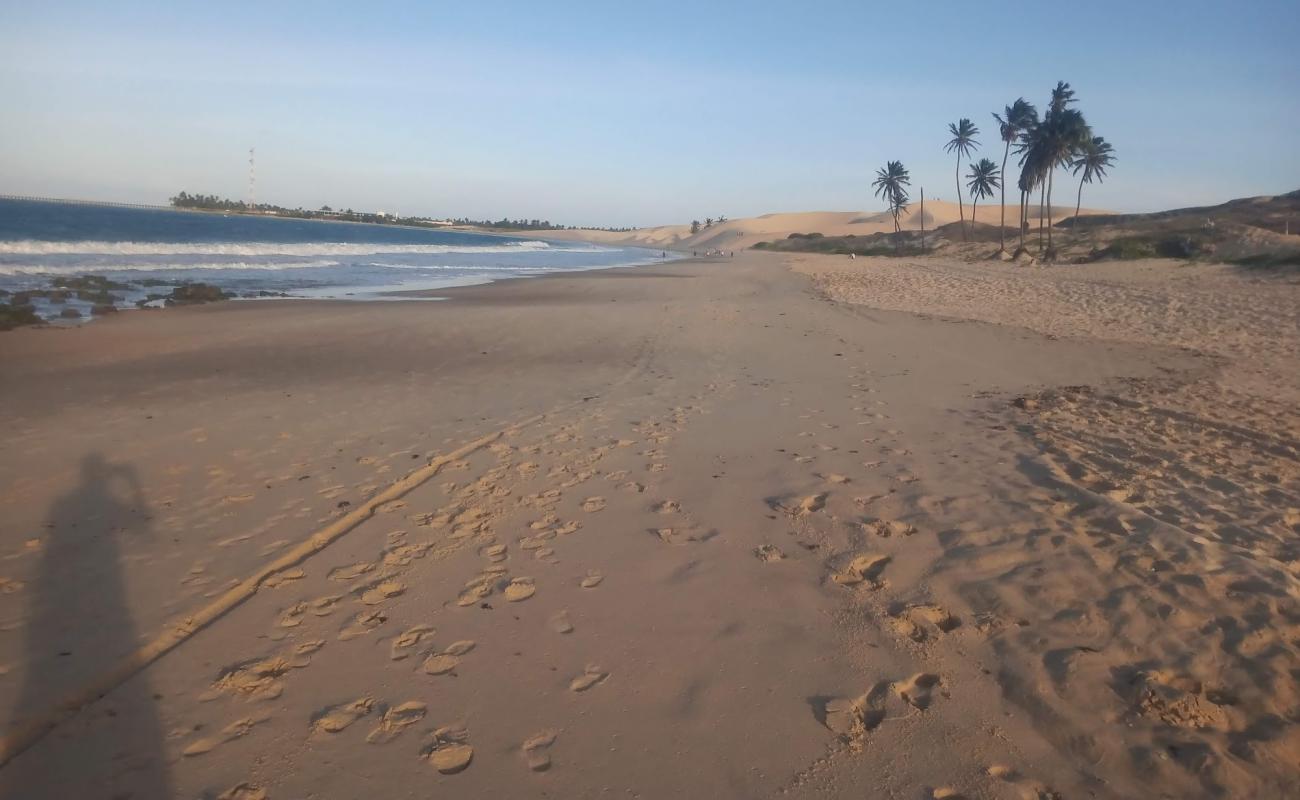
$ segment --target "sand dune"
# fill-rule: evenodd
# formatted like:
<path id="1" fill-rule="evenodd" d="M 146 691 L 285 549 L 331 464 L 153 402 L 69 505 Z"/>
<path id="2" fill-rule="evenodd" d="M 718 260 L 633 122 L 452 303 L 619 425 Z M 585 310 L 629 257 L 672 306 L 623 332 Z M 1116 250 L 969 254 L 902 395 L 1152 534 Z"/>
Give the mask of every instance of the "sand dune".
<path id="1" fill-rule="evenodd" d="M 665 248 L 680 250 L 738 250 L 748 248 L 759 242 L 785 238 L 790 234 L 817 232 L 827 236 L 860 235 L 894 231 L 892 217 L 885 211 L 820 212 L 773 213 L 749 218 L 732 219 L 691 234 L 689 224 L 654 227 L 625 232 L 582 230 L 547 232 L 546 238 L 593 241 L 600 243 Z M 925 206 L 925 227 L 929 229 L 959 221 L 959 211 L 956 203 L 939 200 L 927 200 Z M 1002 212 L 1000 204 L 980 204 L 976 209 L 976 221 L 987 224 L 999 224 Z M 919 203 L 913 203 L 900 222 L 905 229 L 920 229 L 922 220 Z M 1054 206 L 1053 220 L 1058 221 L 1074 214 L 1074 207 Z M 1008 225 L 1013 227 L 1017 206 L 1007 205 Z M 1080 214 L 1107 214 L 1111 212 L 1083 208 Z M 971 205 L 967 202 L 964 206 L 965 219 L 971 219 Z M 1037 219 L 1038 207 L 1031 207 L 1031 219 Z"/>

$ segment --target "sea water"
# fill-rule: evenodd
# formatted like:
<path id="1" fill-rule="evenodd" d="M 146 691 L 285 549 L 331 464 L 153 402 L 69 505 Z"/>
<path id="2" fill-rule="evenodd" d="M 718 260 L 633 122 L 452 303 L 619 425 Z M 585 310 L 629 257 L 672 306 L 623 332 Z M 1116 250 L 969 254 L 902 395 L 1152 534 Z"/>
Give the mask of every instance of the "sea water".
<path id="1" fill-rule="evenodd" d="M 185 283 L 202 282 L 242 296 L 286 295 L 290 297 L 368 300 L 393 299 L 395 291 L 432 289 L 563 271 L 632 266 L 659 261 L 661 251 L 546 240 L 544 234 L 522 237 L 422 228 L 145 208 L 130 208 L 0 199 L 0 288 L 11 292 L 50 288 L 55 278 L 98 275 L 131 288 L 113 291 L 124 308 Z M 65 307 L 89 306 L 71 297 L 66 305 L 53 305 L 37 297 L 32 301 L 41 315 L 52 319 Z"/>

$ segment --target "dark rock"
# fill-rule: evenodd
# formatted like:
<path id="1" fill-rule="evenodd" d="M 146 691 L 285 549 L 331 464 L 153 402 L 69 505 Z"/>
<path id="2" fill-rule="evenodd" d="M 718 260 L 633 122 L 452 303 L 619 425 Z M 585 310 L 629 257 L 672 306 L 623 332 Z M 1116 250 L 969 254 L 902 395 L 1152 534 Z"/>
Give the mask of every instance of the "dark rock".
<path id="1" fill-rule="evenodd" d="M 123 290 L 131 288 L 128 284 L 120 283 L 98 275 L 84 275 L 73 277 L 61 276 L 53 278 L 51 282 L 54 287 L 77 291 L 98 292 L 105 292 L 111 290 Z"/>
<path id="2" fill-rule="evenodd" d="M 59 316 L 60 318 L 71 319 L 81 318 L 82 314 L 75 307 L 65 307 L 60 311 Z"/>
<path id="3" fill-rule="evenodd" d="M 199 304 L 224 300 L 235 295 L 221 291 L 219 287 L 202 283 L 190 283 L 174 288 L 167 300 L 169 305 Z"/>
<path id="4" fill-rule="evenodd" d="M 55 304 L 61 304 L 67 301 L 68 296 L 68 292 L 61 290 L 51 290 L 45 293 L 45 296 L 50 303 Z"/>
<path id="5" fill-rule="evenodd" d="M 35 309 L 29 304 L 0 304 L 0 330 L 8 330 L 25 325 L 41 324 L 43 320 L 35 313 Z"/>
<path id="6" fill-rule="evenodd" d="M 92 315 L 98 316 L 117 313 L 118 309 L 115 305 L 108 303 L 106 304 L 97 304 L 92 307 L 91 312 Z"/>

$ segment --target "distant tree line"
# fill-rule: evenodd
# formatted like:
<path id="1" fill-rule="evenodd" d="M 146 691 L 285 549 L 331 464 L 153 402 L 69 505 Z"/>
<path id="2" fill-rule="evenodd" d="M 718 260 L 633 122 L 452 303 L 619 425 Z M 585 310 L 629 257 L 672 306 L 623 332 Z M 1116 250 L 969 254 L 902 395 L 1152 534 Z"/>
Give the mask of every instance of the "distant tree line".
<path id="1" fill-rule="evenodd" d="M 460 218 L 449 220 L 437 220 L 421 217 L 404 217 L 382 213 L 358 212 L 351 209 L 336 209 L 324 204 L 318 211 L 298 207 L 293 209 L 269 204 L 257 204 L 253 206 L 246 202 L 227 199 L 215 195 L 193 194 L 182 191 L 168 201 L 173 207 L 198 210 L 274 216 L 307 219 L 319 219 L 354 222 L 429 227 L 445 227 L 450 224 L 460 226 L 515 231 L 574 230 L 580 227 L 554 224 L 548 220 L 503 218 L 495 221 Z M 587 228 L 585 229 L 627 233 L 635 228 Z"/>
<path id="2" fill-rule="evenodd" d="M 693 220 L 691 224 L 691 234 L 698 234 L 700 230 L 709 228 L 716 224 L 724 224 L 727 220 L 726 216 L 721 216 L 715 220 L 707 217 L 703 225 L 697 220 Z"/>
<path id="3" fill-rule="evenodd" d="M 405 217 L 381 213 L 357 212 L 351 209 L 334 209 L 327 205 L 322 206 L 318 211 L 301 208 L 288 208 L 270 204 L 257 204 L 253 206 L 246 202 L 227 199 L 212 195 L 192 194 L 182 191 L 170 199 L 172 207 L 199 210 L 274 216 L 305 219 L 321 219 L 335 221 L 427 227 L 445 227 L 445 223 L 421 217 Z"/>

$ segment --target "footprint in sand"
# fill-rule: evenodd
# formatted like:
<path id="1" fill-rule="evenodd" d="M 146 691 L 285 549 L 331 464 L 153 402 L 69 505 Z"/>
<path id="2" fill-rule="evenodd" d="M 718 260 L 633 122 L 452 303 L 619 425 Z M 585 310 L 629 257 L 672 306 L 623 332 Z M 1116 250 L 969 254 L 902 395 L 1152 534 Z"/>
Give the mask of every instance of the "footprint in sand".
<path id="1" fill-rule="evenodd" d="M 782 560 L 787 557 L 777 546 L 770 544 L 764 544 L 753 551 L 756 557 L 762 561 L 768 563 Z"/>
<path id="2" fill-rule="evenodd" d="M 627 491 L 635 493 L 642 493 L 646 490 L 644 485 L 635 481 L 627 481 L 619 485 L 617 488 L 623 491 Z"/>
<path id="3" fill-rule="evenodd" d="M 939 676 L 931 673 L 918 673 L 906 681 L 894 684 L 893 688 L 899 697 L 910 705 L 920 710 L 924 711 L 931 705 L 933 688 L 941 685 L 941 680 Z"/>
<path id="4" fill-rule="evenodd" d="M 440 653 L 429 656 L 422 665 L 423 671 L 431 675 L 442 675 L 452 672 L 460 664 L 460 657 L 470 652 L 477 644 L 471 640 L 461 640 L 451 644 Z"/>
<path id="5" fill-rule="evenodd" d="M 832 575 L 832 581 L 843 586 L 855 586 L 866 583 L 874 587 L 879 586 L 879 579 L 891 556 L 879 554 L 865 554 L 857 556 L 841 571 Z"/>
<path id="6" fill-rule="evenodd" d="M 647 470 L 650 472 L 661 472 L 666 471 L 667 465 L 661 462 L 657 462 L 649 465 Z"/>
<path id="7" fill-rule="evenodd" d="M 468 733 L 462 726 L 445 726 L 434 731 L 429 742 L 424 749 L 431 764 L 442 774 L 457 774 L 469 766 L 473 757 L 473 748 L 467 743 Z"/>
<path id="8" fill-rule="evenodd" d="M 601 670 L 598 666 L 592 665 L 588 665 L 583 674 L 576 677 L 570 681 L 569 688 L 571 691 L 579 693 L 584 692 L 604 682 L 608 677 L 608 673 Z"/>
<path id="9" fill-rule="evenodd" d="M 303 578 L 307 575 L 304 570 L 300 568 L 292 568 L 271 574 L 262 581 L 261 586 L 268 588 L 274 588 Z"/>
<path id="10" fill-rule="evenodd" d="M 837 484 L 844 484 L 850 481 L 849 477 L 836 473 L 815 473 L 816 476 L 830 483 Z"/>
<path id="11" fill-rule="evenodd" d="M 960 620 L 939 605 L 918 605 L 891 610 L 890 626 L 898 633 L 917 642 L 924 642 L 930 635 L 924 627 L 917 623 L 917 619 L 929 623 L 941 633 L 948 633 L 961 625 Z"/>
<path id="12" fill-rule="evenodd" d="M 889 689 L 889 682 L 880 682 L 865 694 L 855 698 L 833 698 L 827 701 L 823 708 L 823 722 L 827 728 L 842 737 L 857 744 L 871 731 L 875 729 L 886 717 L 884 702 Z"/>
<path id="13" fill-rule="evenodd" d="M 236 721 L 225 727 L 216 735 L 197 740 L 185 748 L 182 752 L 183 757 L 191 757 L 208 753 L 222 744 L 229 742 L 247 735 L 254 726 L 270 719 L 270 715 L 260 715 L 253 717 L 247 717 Z"/>
<path id="14" fill-rule="evenodd" d="M 772 507 L 788 515 L 797 517 L 817 512 L 824 507 L 827 493 L 819 493 L 804 498 L 796 505 L 792 506 L 777 502 L 772 502 Z"/>
<path id="15" fill-rule="evenodd" d="M 599 572 L 591 569 L 586 576 L 582 579 L 580 584 L 582 588 L 589 589 L 593 589 L 600 585 L 603 580 L 603 575 Z"/>
<path id="16" fill-rule="evenodd" d="M 390 659 L 395 660 L 402 660 L 410 656 L 413 651 L 424 641 L 432 637 L 436 630 L 432 626 L 421 624 L 412 627 L 400 634 L 392 640 L 390 647 Z"/>
<path id="17" fill-rule="evenodd" d="M 558 731 L 552 730 L 546 730 L 536 734 L 523 742 L 521 746 L 521 751 L 529 770 L 536 772 L 548 771 L 551 765 L 549 750 L 558 737 Z"/>
<path id="18" fill-rule="evenodd" d="M 334 568 L 327 573 L 327 578 L 334 581 L 347 582 L 351 581 L 374 570 L 377 566 L 372 562 L 361 562 L 353 564 Z"/>
<path id="19" fill-rule="evenodd" d="M 511 580 L 509 584 L 504 588 L 503 594 L 506 600 L 510 602 L 518 602 L 529 599 L 535 594 L 536 590 L 535 584 L 533 578 L 523 577 L 519 577 Z"/>
<path id="20" fill-rule="evenodd" d="M 327 733 L 331 734 L 341 732 L 359 719 L 370 714 L 376 702 L 370 697 L 363 697 L 350 702 L 328 708 L 312 722 L 312 730 L 316 733 Z"/>
<path id="21" fill-rule="evenodd" d="M 884 519 L 879 519 L 863 523 L 864 532 L 887 538 L 895 535 L 910 536 L 916 532 L 915 527 L 905 523 Z"/>
<path id="22" fill-rule="evenodd" d="M 716 535 L 716 531 L 706 531 L 702 532 L 694 529 L 670 528 L 648 529 L 648 531 L 656 535 L 662 542 L 677 546 L 706 541 Z"/>
<path id="23" fill-rule="evenodd" d="M 376 726 L 367 736 L 366 742 L 374 744 L 385 744 L 393 740 L 409 727 L 417 723 L 424 718 L 427 712 L 427 704 L 416 701 L 408 701 L 387 709 Z"/>
<path id="24" fill-rule="evenodd" d="M 377 605 L 393 597 L 403 594 L 407 587 L 401 582 L 389 579 L 381 581 L 364 590 L 360 595 L 361 601 L 367 605 Z"/>
<path id="25" fill-rule="evenodd" d="M 590 497 L 583 501 L 581 507 L 584 512 L 593 513 L 603 510 L 606 506 L 606 502 L 604 498 L 599 496 Z"/>
<path id="26" fill-rule="evenodd" d="M 341 630 L 338 637 L 341 641 L 347 641 L 364 635 L 383 624 L 387 621 L 387 616 L 378 610 L 359 613 L 350 624 Z"/>
<path id="27" fill-rule="evenodd" d="M 573 632 L 574 628 L 569 618 L 567 610 L 561 610 L 552 615 L 548 624 L 552 631 L 561 634 L 567 634 Z"/>
<path id="28" fill-rule="evenodd" d="M 281 695 L 284 687 L 281 678 L 291 670 L 307 666 L 310 660 L 304 656 L 291 660 L 279 655 L 253 662 L 242 664 L 226 669 L 207 691 L 198 697 L 201 702 L 212 701 L 224 693 L 240 695 L 251 701 L 261 701 L 275 699 Z"/>
<path id="29" fill-rule="evenodd" d="M 488 567 L 479 575 L 467 582 L 465 590 L 460 594 L 456 602 L 458 606 L 467 607 L 476 604 L 491 595 L 502 584 L 505 567 L 501 565 L 494 565 Z"/>
<path id="30" fill-rule="evenodd" d="M 259 786 L 246 782 L 241 782 L 223 792 L 217 796 L 217 800 L 268 800 L 267 792 Z"/>
<path id="31" fill-rule="evenodd" d="M 671 500 L 666 500 L 657 504 L 653 508 L 653 512 L 661 514 L 672 514 L 681 512 L 680 505 L 677 501 Z"/>

